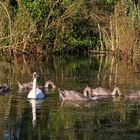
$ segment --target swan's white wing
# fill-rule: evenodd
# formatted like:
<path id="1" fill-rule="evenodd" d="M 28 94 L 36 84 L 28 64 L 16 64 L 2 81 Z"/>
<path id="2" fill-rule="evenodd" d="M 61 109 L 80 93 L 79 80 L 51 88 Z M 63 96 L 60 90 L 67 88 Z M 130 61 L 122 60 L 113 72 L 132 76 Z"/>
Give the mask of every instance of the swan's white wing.
<path id="1" fill-rule="evenodd" d="M 35 99 L 39 98 L 37 99 L 44 98 L 44 95 L 42 91 L 38 88 L 36 88 L 36 96 L 34 97 L 33 89 L 31 89 L 31 90 L 27 96 L 27 98 L 37 98 Z"/>
<path id="2" fill-rule="evenodd" d="M 36 88 L 36 98 L 44 98 L 44 94 L 43 94 L 42 90 L 41 90 L 38 88 Z"/>
<path id="3" fill-rule="evenodd" d="M 27 98 L 36 98 L 32 96 L 35 94 L 33 94 L 33 90 L 32 88 L 27 96 Z"/>

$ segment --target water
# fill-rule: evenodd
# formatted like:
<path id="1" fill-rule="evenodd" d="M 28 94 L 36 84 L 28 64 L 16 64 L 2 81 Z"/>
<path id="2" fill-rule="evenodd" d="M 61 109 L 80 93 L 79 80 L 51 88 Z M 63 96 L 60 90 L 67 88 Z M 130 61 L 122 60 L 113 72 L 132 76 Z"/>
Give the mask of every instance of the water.
<path id="1" fill-rule="evenodd" d="M 12 59 L 4 57 L 1 57 L 0 61 L 0 83 L 8 83 L 11 89 L 9 93 L 0 96 L 0 139 L 3 140 L 71 140 L 102 140 L 106 139 L 113 140 L 120 140 L 124 139 L 129 140 L 133 139 L 134 140 L 140 139 L 140 115 L 139 111 L 140 107 L 140 100 L 127 100 L 123 98 L 119 99 L 118 98 L 113 100 L 109 98 L 91 102 L 62 102 L 59 100 L 58 91 L 54 90 L 44 91 L 46 98 L 42 100 L 28 100 L 26 97 L 28 93 L 19 93 L 17 85 L 17 80 L 22 83 L 31 81 L 33 72 L 36 71 L 39 75 L 38 82 L 43 85 L 47 79 L 53 80 L 57 87 L 64 89 L 73 89 L 81 92 L 87 84 L 88 85 L 94 88 L 100 85 L 111 90 L 112 90 L 115 83 L 124 93 L 129 94 L 138 91 L 140 88 L 140 74 L 139 61 L 128 62 L 124 61 L 116 60 L 112 57 L 108 56 L 108 57 L 99 56 L 65 57 L 52 56 L 48 57 L 35 59 L 36 58 L 24 58 L 26 57 Z"/>

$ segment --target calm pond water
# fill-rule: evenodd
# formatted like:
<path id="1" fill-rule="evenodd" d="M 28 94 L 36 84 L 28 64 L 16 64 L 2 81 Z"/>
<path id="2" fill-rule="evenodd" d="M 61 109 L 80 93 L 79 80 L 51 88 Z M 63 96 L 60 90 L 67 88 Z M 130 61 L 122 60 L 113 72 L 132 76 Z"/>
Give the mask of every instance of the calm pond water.
<path id="1" fill-rule="evenodd" d="M 22 83 L 31 81 L 33 72 L 36 71 L 39 75 L 38 82 L 43 85 L 46 80 L 53 80 L 57 87 L 64 89 L 73 89 L 82 92 L 85 86 L 88 85 L 94 88 L 100 85 L 105 88 L 112 90 L 115 83 L 123 93 L 129 94 L 140 90 L 140 61 L 127 61 L 116 60 L 110 56 L 84 56 L 80 57 L 76 56 L 70 57 L 50 56 L 43 58 L 25 58 L 24 56 L 21 58 L 16 57 L 12 59 L 4 57 L 0 57 L 0 83 L 8 83 L 10 86 L 10 92 L 0 96 L 0 140 L 108 140 L 123 140 L 121 139 L 129 140 L 133 139 L 134 140 L 140 139 L 140 100 L 127 100 L 123 98 L 119 99 L 103 99 L 98 101 L 86 102 L 60 102 L 57 89 L 53 90 L 44 91 L 46 98 L 42 100 L 28 100 L 26 97 L 28 93 L 22 93 L 18 91 L 17 80 Z"/>

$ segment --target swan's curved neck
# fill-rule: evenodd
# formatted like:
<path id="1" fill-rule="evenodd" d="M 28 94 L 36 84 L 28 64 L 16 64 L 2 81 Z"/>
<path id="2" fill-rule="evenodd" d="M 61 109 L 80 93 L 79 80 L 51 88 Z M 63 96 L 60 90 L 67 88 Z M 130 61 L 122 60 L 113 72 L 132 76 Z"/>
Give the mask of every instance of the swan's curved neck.
<path id="1" fill-rule="evenodd" d="M 35 98 L 36 95 L 36 88 L 37 78 L 34 78 L 33 81 L 33 94 Z"/>

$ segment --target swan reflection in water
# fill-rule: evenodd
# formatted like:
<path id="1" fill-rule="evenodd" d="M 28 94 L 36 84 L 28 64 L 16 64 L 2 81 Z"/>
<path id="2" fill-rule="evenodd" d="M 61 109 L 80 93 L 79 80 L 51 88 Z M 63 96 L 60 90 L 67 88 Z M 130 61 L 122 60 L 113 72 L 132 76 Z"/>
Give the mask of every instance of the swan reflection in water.
<path id="1" fill-rule="evenodd" d="M 42 99 L 30 99 L 29 101 L 31 105 L 32 109 L 32 125 L 35 127 L 37 123 L 36 109 L 39 108 L 40 108 L 41 105 L 43 101 Z"/>

